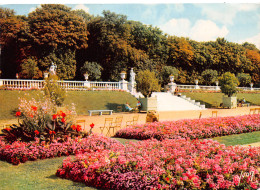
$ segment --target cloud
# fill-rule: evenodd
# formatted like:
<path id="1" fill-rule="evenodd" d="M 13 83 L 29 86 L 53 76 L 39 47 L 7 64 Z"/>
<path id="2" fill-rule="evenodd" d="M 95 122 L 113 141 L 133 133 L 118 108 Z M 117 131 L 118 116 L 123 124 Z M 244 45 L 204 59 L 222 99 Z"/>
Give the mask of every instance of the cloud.
<path id="1" fill-rule="evenodd" d="M 40 5 L 35 6 L 37 7 L 32 7 L 29 9 L 29 13 L 33 12 L 37 9 L 35 8 L 40 8 L 42 6 Z"/>
<path id="2" fill-rule="evenodd" d="M 190 20 L 185 18 L 180 18 L 182 19 L 172 19 L 160 26 L 161 30 L 170 35 L 173 35 L 181 37 L 188 37 L 194 40 L 199 41 L 213 41 L 218 37 L 225 37 L 229 32 L 229 31 L 225 26 L 219 27 L 218 28 L 217 24 L 212 21 L 208 20 L 200 20 L 196 21 L 194 25 L 191 24 Z"/>
<path id="3" fill-rule="evenodd" d="M 167 22 L 163 25 L 160 26 L 160 29 L 166 33 L 171 35 L 187 37 L 189 36 L 191 26 L 191 22 L 187 19 L 183 18 L 179 19 L 172 19 Z"/>
<path id="4" fill-rule="evenodd" d="M 191 39 L 198 41 L 213 41 L 218 37 L 225 37 L 229 32 L 226 26 L 219 27 L 213 22 L 209 20 L 198 20 L 195 24 L 191 29 L 190 36 Z"/>
<path id="5" fill-rule="evenodd" d="M 223 24 L 233 24 L 233 19 L 236 17 L 237 13 L 241 11 L 248 12 L 257 10 L 259 7 L 259 5 L 257 4 L 225 4 L 221 3 L 223 4 L 195 4 L 195 6 L 200 7 L 202 10 L 202 15 L 206 15 L 208 19 L 219 22 Z"/>
<path id="6" fill-rule="evenodd" d="M 257 48 L 260 49 L 260 33 L 258 33 L 258 34 L 249 38 L 243 39 L 245 40 L 240 40 L 239 43 L 241 43 L 241 44 L 245 42 L 248 42 L 256 45 Z"/>
<path id="7" fill-rule="evenodd" d="M 86 6 L 82 4 L 80 4 L 76 5 L 73 9 L 74 10 L 81 10 L 81 9 L 85 11 L 87 13 L 89 13 L 89 8 Z"/>

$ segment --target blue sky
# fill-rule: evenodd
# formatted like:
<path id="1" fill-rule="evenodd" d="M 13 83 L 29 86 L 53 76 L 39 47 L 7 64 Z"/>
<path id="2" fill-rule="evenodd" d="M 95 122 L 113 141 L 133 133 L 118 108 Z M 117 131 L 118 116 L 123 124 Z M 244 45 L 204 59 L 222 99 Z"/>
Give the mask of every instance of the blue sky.
<path id="1" fill-rule="evenodd" d="M 260 3 L 250 3 L 247 4 L 243 3 L 195 3 L 167 3 L 159 4 L 160 1 L 148 4 L 142 3 L 128 3 L 116 4 L 114 1 L 113 4 L 106 4 L 102 3 L 96 4 L 65 4 L 73 9 L 82 9 L 91 14 L 96 15 L 102 15 L 102 10 L 109 10 L 113 12 L 126 15 L 128 19 L 142 22 L 142 23 L 158 27 L 165 33 L 172 35 L 187 37 L 197 41 L 210 41 L 214 40 L 218 37 L 223 37 L 229 41 L 240 43 L 247 41 L 256 45 L 260 50 Z M 0 4 L 0 7 L 7 7 L 15 10 L 16 14 L 21 15 L 26 15 L 41 4 Z"/>

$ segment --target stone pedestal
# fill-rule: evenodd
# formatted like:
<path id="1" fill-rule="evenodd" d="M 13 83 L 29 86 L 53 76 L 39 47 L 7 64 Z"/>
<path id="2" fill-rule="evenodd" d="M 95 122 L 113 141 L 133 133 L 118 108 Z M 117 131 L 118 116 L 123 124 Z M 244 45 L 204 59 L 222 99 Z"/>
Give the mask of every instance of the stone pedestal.
<path id="1" fill-rule="evenodd" d="M 90 88 L 90 82 L 89 81 L 85 81 L 84 83 L 84 87 L 89 88 Z"/>
<path id="2" fill-rule="evenodd" d="M 238 107 L 237 106 L 237 97 L 233 97 L 223 96 L 222 101 L 223 99 L 223 107 L 234 108 Z"/>
<path id="3" fill-rule="evenodd" d="M 170 93 L 174 93 L 177 85 L 175 85 L 177 84 L 172 82 L 168 84 Z"/>
<path id="4" fill-rule="evenodd" d="M 147 111 L 152 110 L 157 111 L 157 97 L 151 97 L 147 98 L 140 98 L 139 101 L 141 102 L 142 106 L 142 111 Z"/>
<path id="5" fill-rule="evenodd" d="M 121 80 L 120 83 L 120 89 L 126 91 L 128 91 L 128 82 L 124 80 Z"/>

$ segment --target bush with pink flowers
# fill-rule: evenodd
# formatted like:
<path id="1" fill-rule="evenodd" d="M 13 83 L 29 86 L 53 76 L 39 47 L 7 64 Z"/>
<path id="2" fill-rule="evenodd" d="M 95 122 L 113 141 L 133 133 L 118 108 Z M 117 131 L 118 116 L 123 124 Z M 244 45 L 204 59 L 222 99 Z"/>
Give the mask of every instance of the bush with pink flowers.
<path id="1" fill-rule="evenodd" d="M 116 132 L 116 137 L 132 139 L 136 139 L 143 140 L 153 138 L 160 140 L 168 138 L 173 139 L 180 137 L 193 139 L 200 138 L 198 139 L 207 138 L 212 138 L 212 137 L 236 134 L 251 132 L 260 130 L 260 117 L 257 113 L 253 115 L 248 115 L 232 117 L 205 118 L 201 119 L 189 119 L 174 121 L 170 121 L 149 123 L 141 125 L 137 125 L 120 130 Z"/>
<path id="2" fill-rule="evenodd" d="M 246 148 L 237 146 L 233 147 L 227 147 L 212 140 L 193 140 L 181 139 L 167 139 L 162 141 L 152 140 L 148 140 L 137 143 L 129 143 L 124 147 L 116 146 L 109 149 L 103 149 L 99 151 L 86 152 L 86 153 L 77 155 L 74 160 L 70 158 L 64 160 L 62 167 L 58 169 L 56 175 L 62 178 L 70 179 L 74 181 L 85 183 L 88 186 L 104 189 L 116 189 L 120 190 L 127 189 L 257 189 L 260 185 L 260 148 Z M 242 175 L 246 173 L 251 175 Z"/>
<path id="3" fill-rule="evenodd" d="M 34 142 L 24 142 L 16 141 L 10 144 L 6 143 L 3 139 L 0 139 L 0 160 L 6 161 L 11 163 L 15 165 L 26 162 L 28 160 L 35 161 L 33 160 L 50 158 L 63 156 L 74 155 L 80 153 L 97 151 L 105 149 L 109 149 L 115 146 L 123 146 L 117 141 L 93 134 L 87 137 L 89 138 L 76 138 L 74 139 L 68 138 L 67 141 L 62 143 L 55 141 L 49 144 L 46 144 L 45 141 L 40 142 L 38 137 Z"/>

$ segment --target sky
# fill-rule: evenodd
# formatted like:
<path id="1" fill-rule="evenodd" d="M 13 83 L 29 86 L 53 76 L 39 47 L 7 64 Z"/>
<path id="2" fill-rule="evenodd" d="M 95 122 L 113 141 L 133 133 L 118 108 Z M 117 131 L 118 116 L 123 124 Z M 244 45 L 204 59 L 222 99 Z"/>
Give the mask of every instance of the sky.
<path id="1" fill-rule="evenodd" d="M 77 4 L 66 4 L 69 2 L 54 2 L 67 5 L 73 9 L 82 9 L 95 16 L 102 15 L 102 10 L 109 10 L 118 14 L 122 14 L 127 16 L 128 20 L 133 20 L 142 22 L 144 24 L 151 25 L 154 27 L 159 27 L 164 33 L 181 37 L 188 37 L 193 40 L 200 41 L 215 41 L 217 37 L 222 37 L 229 41 L 241 44 L 246 41 L 255 45 L 260 50 L 260 2 L 246 1 L 250 3 L 245 3 L 241 1 L 235 1 L 240 3 L 226 2 L 218 3 L 190 2 L 180 3 L 176 1 L 171 2 L 162 0 L 160 1 L 149 1 L 149 3 L 135 0 L 130 2 L 126 2 L 120 1 L 120 5 L 115 1 L 106 1 L 106 3 L 99 0 L 92 1 L 84 1 L 90 4 L 83 4 L 80 2 Z M 0 7 L 10 8 L 14 10 L 17 15 L 27 15 L 38 7 L 44 3 L 54 3 L 41 0 L 38 1 L 33 1 L 38 4 L 0 4 Z M 68 1 L 72 2 L 78 3 L 74 1 Z"/>

